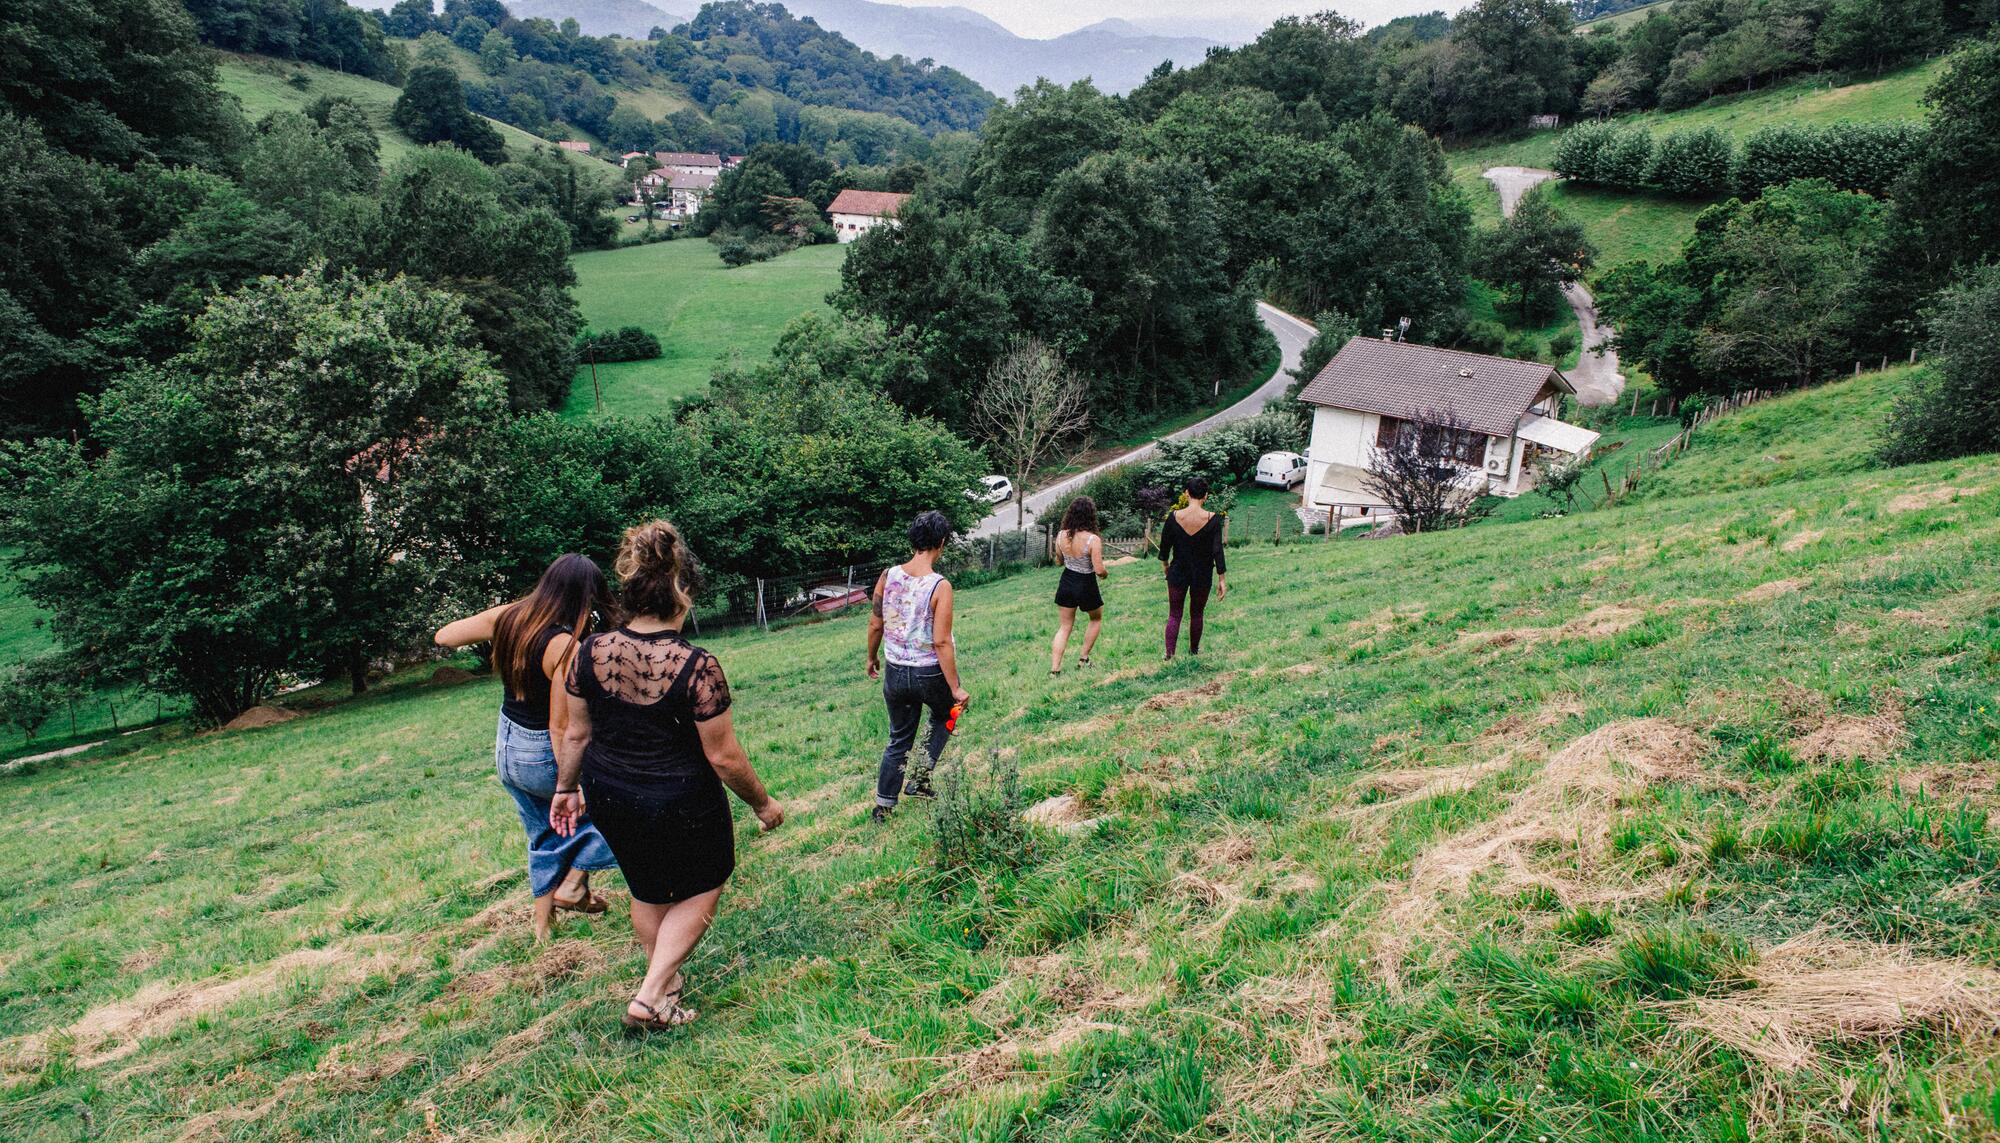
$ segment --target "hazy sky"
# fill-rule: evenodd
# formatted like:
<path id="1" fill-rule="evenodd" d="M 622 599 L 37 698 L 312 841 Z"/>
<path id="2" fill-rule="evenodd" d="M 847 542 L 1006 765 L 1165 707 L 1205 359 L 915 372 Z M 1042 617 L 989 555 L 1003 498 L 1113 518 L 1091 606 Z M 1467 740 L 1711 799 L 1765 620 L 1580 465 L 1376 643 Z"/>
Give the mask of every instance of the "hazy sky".
<path id="1" fill-rule="evenodd" d="M 1300 3 L 1289 0 L 1240 0 L 1219 4 L 1212 0 L 887 0 L 893 3 L 943 5 L 955 4 L 978 11 L 1021 35 L 1044 38 L 1058 35 L 1112 16 L 1136 20 L 1154 17 L 1201 25 L 1237 25 L 1247 29 L 1264 27 L 1281 15 L 1302 15 L 1328 8 L 1372 26 L 1394 17 L 1439 9 L 1455 11 L 1468 0 L 1449 0 L 1443 3 L 1420 0 L 1344 0 Z"/>

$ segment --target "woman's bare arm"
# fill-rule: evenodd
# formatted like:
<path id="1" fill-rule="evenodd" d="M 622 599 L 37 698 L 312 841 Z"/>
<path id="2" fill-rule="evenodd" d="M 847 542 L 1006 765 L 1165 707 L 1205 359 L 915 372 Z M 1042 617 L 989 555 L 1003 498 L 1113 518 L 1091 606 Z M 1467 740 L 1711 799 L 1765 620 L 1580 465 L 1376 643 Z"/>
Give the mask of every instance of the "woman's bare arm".
<path id="1" fill-rule="evenodd" d="M 969 702 L 969 694 L 961 684 L 956 658 L 956 650 L 952 635 L 955 593 L 948 580 L 938 585 L 932 596 L 933 616 L 933 648 L 938 657 L 940 670 L 952 693 L 955 703 Z"/>
<path id="2" fill-rule="evenodd" d="M 572 635 L 559 634 L 550 640 L 544 652 L 542 665 L 545 676 L 550 680 L 550 732 L 552 742 L 560 739 L 568 721 L 568 695 L 565 682 L 576 641 Z"/>
<path id="3" fill-rule="evenodd" d="M 784 819 L 783 809 L 768 794 L 734 731 L 731 713 L 726 709 L 718 716 L 696 723 L 706 757 L 724 784 L 752 809 L 765 831 L 776 828 Z"/>
<path id="4" fill-rule="evenodd" d="M 1089 543 L 1089 550 L 1095 575 L 1101 579 L 1108 577 L 1108 570 L 1103 555 L 1103 546 L 1101 536 L 1093 535 Z"/>
<path id="5" fill-rule="evenodd" d="M 512 604 L 501 604 L 469 617 L 457 620 L 439 629 L 434 636 L 434 642 L 441 647 L 458 648 L 489 641 L 493 638 L 498 619 Z"/>
<path id="6" fill-rule="evenodd" d="M 575 833 L 582 809 L 579 782 L 583 753 L 591 735 L 591 723 L 587 705 L 582 697 L 568 693 L 559 683 L 553 697 L 561 702 L 562 715 L 558 716 L 552 706 L 552 727 L 559 716 L 563 723 L 561 734 L 551 734 L 558 764 L 555 795 L 552 801 L 550 815 L 551 823 L 560 835 L 567 837 Z"/>

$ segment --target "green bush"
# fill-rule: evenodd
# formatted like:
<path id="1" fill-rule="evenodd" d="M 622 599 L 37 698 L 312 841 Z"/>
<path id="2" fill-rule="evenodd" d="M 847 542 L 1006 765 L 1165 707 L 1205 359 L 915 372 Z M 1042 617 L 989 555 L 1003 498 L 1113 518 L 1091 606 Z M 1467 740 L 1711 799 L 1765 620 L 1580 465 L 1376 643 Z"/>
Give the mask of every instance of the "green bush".
<path id="1" fill-rule="evenodd" d="M 1601 158 L 1606 145 L 1617 135 L 1620 129 L 1615 124 L 1605 121 L 1594 121 L 1577 125 L 1564 132 L 1557 140 L 1554 151 L 1553 167 L 1561 177 L 1582 182 L 1598 182 Z"/>
<path id="2" fill-rule="evenodd" d="M 644 329 L 634 326 L 627 326 L 613 331 L 586 331 L 577 339 L 576 352 L 579 360 L 589 359 L 599 363 L 621 362 L 661 358 L 664 354 L 659 340 Z"/>
<path id="3" fill-rule="evenodd" d="M 1725 193 L 1730 188 L 1735 149 L 1728 137 L 1712 126 L 1670 133 L 1662 139 L 1653 155 L 1647 181 L 1665 193 L 1685 197 L 1708 197 Z"/>
<path id="4" fill-rule="evenodd" d="M 1822 178 L 1840 189 L 1860 192 L 1883 197 L 1918 156 L 1927 136 L 1922 124 L 1884 122 L 1880 123 L 1838 123 L 1824 126 L 1776 125 L 1759 129 L 1746 140 L 1735 163 L 1733 182 L 1739 194 L 1757 195 L 1767 188 L 1806 178 Z"/>
<path id="5" fill-rule="evenodd" d="M 1635 190 L 1645 187 L 1652 164 L 1654 146 L 1650 133 L 1644 127 L 1620 128 L 1604 145 L 1598 157 L 1596 181 L 1603 185 L 1620 189 Z"/>
<path id="6" fill-rule="evenodd" d="M 1560 362 L 1579 347 L 1579 336 L 1576 331 L 1565 329 L 1551 336 L 1548 343 L 1549 352 L 1556 362 Z"/>
<path id="7" fill-rule="evenodd" d="M 1973 270 L 1957 285 L 1941 292 L 1926 318 L 1933 361 L 1916 375 L 1909 393 L 1894 405 L 1881 455 L 1886 463 L 1899 464 L 1944 459 L 2000 449 L 2000 266 L 1989 265 Z"/>

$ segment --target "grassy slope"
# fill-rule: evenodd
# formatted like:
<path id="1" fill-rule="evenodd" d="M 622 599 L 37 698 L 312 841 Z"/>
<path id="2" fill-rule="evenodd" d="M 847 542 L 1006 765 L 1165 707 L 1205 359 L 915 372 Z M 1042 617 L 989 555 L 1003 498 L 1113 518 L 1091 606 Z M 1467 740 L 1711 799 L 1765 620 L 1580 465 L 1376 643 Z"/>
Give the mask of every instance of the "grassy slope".
<path id="1" fill-rule="evenodd" d="M 1576 26 L 1579 34 L 1583 34 L 1601 27 L 1623 28 L 1628 25 L 1642 21 L 1655 12 L 1662 12 L 1671 7 L 1675 0 L 1655 0 L 1654 3 L 1645 4 L 1616 13 L 1581 22 Z"/>
<path id="2" fill-rule="evenodd" d="M 0 1134 L 10 1139 L 920 1139 L 1655 1139 L 1794 1138 L 1897 1139 L 1993 1138 L 1994 1047 L 1914 1026 L 1877 1043 L 1824 1043 L 1817 1066 L 1780 1073 L 1677 1024 L 1656 999 L 1738 988 L 1731 965 L 1823 924 L 1926 957 L 2000 958 L 1989 764 L 2000 744 L 1991 673 L 2000 658 L 2000 457 L 1743 489 L 1733 469 L 1760 454 L 1719 448 L 1681 461 L 1725 491 L 1470 533 L 1232 552 L 1231 597 L 1211 607 L 1206 656 L 1158 663 L 1159 584 L 1144 566 L 1114 570 L 1095 673 L 1045 676 L 1049 578 L 1030 575 L 961 594 L 960 656 L 978 700 L 957 749 L 1015 751 L 1030 799 L 1070 792 L 1110 822 L 1096 836 L 1045 837 L 1022 872 L 933 878 L 923 805 L 878 831 L 864 820 L 884 715 L 859 669 L 860 620 L 711 639 L 736 688 L 738 729 L 791 819 L 777 835 L 740 835 L 740 867 L 716 929 L 688 967 L 701 1024 L 642 1044 L 617 1034 L 618 1002 L 640 969 L 621 915 L 568 922 L 552 947 L 526 940 L 517 823 L 490 773 L 493 686 L 396 689 L 267 731 L 145 741 L 16 776 L 1 807 Z M 1548 829 L 1522 859 L 1607 915 L 1606 934 L 1539 894 L 1495 887 L 1491 870 L 1434 898 L 1435 913 L 1390 916 L 1433 846 L 1522 822 Z M 1681 727 L 1695 755 L 1657 784 L 1614 766 L 1615 804 L 1555 782 L 1549 760 L 1593 730 L 1644 717 Z M 1871 714 L 1905 723 L 1899 747 L 1872 763 L 1822 764 L 1783 744 L 1832 718 Z M 143 1037 L 43 1037 L 138 994 Z M 1792 420 L 1799 441 L 1837 432 L 1842 413 Z M 1535 640 L 1593 611 L 1605 628 Z M 1898 498 L 1943 486 L 1978 490 L 1957 498 Z M 1945 798 L 1895 790 L 1917 774 Z"/>
<path id="3" fill-rule="evenodd" d="M 366 111 L 381 141 L 384 164 L 418 146 L 390 123 L 389 115 L 401 90 L 389 84 L 312 65 L 255 56 L 220 54 L 220 80 L 222 88 L 242 101 L 247 115 L 253 120 L 273 110 L 300 110 L 322 95 L 349 96 Z M 549 145 L 545 140 L 497 120 L 489 120 L 503 137 L 510 153 L 524 153 L 539 145 Z M 601 173 L 615 173 L 612 167 L 585 156 L 569 156 L 574 162 Z M 311 82 L 303 89 L 294 87 L 286 80 L 297 73 L 307 76 Z"/>
<path id="4" fill-rule="evenodd" d="M 773 260 L 730 269 L 718 259 L 715 247 L 704 240 L 683 240 L 579 254 L 573 260 L 579 280 L 575 295 L 592 330 L 638 325 L 659 336 L 666 356 L 656 360 L 597 366 L 607 414 L 640 415 L 667 411 L 678 398 L 703 388 L 716 367 L 735 358 L 752 364 L 764 359 L 786 325 L 802 313 L 825 310 L 825 296 L 837 287 L 844 246 L 807 247 Z M 570 416 L 591 416 L 594 401 L 588 368 L 579 371 L 563 413 Z"/>
<path id="5" fill-rule="evenodd" d="M 1869 82 L 1833 88 L 1820 79 L 1802 79 L 1761 92 L 1710 100 L 1697 107 L 1674 112 L 1649 112 L 1623 117 L 1620 121 L 1649 127 L 1655 134 L 1711 125 L 1740 140 L 1763 126 L 1783 123 L 1822 124 L 1843 121 L 1916 120 L 1922 118 L 1921 96 L 1943 70 L 1944 60 L 1932 60 Z M 1655 259 L 1678 250 L 1692 230 L 1693 220 L 1706 203 L 1582 187 L 1557 187 L 1563 207 L 1584 223 L 1599 249 L 1599 269 L 1640 258 Z M 1499 220 L 1498 197 L 1480 173 L 1499 164 L 1549 168 L 1558 131 L 1542 131 L 1519 138 L 1452 150 L 1447 155 L 1456 181 L 1466 191 L 1481 225 L 1493 225 Z"/>

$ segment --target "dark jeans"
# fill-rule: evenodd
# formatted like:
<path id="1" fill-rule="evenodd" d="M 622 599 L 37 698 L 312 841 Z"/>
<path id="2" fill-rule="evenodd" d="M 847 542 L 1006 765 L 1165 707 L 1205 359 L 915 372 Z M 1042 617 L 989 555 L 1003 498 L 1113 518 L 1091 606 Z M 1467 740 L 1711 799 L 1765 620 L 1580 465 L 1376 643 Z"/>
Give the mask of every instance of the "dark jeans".
<path id="1" fill-rule="evenodd" d="M 1210 583 L 1196 583 L 1191 586 L 1174 584 L 1169 582 L 1169 610 L 1165 633 L 1165 656 L 1170 659 L 1175 655 L 1185 602 L 1187 606 L 1189 627 L 1189 651 L 1199 654 L 1203 628 L 1203 615 L 1211 587 Z"/>
<path id="2" fill-rule="evenodd" d="M 905 762 L 915 742 L 921 714 L 926 707 L 930 712 L 926 757 L 921 763 L 920 775 L 927 776 L 936 767 L 951 733 L 945 724 L 954 701 L 939 666 L 913 667 L 889 663 L 884 666 L 883 685 L 890 729 L 888 745 L 883 754 L 878 777 L 877 805 L 888 807 L 896 805 L 902 790 Z"/>

